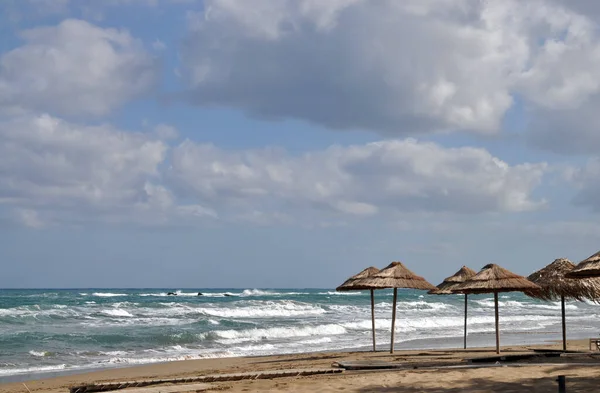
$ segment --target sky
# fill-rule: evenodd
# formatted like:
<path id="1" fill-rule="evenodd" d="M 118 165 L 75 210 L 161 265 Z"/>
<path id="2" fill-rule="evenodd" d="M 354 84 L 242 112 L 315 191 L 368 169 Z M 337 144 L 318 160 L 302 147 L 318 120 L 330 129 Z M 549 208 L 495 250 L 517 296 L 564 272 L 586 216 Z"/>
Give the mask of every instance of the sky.
<path id="1" fill-rule="evenodd" d="M 397 259 L 435 285 L 465 265 L 477 270 L 491 262 L 525 276 L 563 256 L 577 262 L 600 250 L 600 2 L 593 0 L 427 0 L 104 0 L 0 0 L 0 288 L 160 287 L 165 288 L 331 288 L 370 265 L 382 268 Z"/>

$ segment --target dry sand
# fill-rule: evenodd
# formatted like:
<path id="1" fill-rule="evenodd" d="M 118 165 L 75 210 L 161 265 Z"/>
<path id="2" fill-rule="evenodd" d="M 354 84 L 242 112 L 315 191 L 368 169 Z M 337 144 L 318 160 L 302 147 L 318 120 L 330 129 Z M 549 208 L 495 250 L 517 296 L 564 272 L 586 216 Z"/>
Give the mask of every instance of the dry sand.
<path id="1" fill-rule="evenodd" d="M 192 360 L 110 370 L 25 382 L 31 392 L 46 392 L 50 393 L 67 392 L 70 386 L 94 382 L 125 381 L 144 379 L 158 379 L 256 371 L 319 368 L 331 368 L 333 362 L 346 361 L 390 361 L 407 365 L 411 369 L 376 371 L 346 371 L 340 374 L 222 382 L 213 382 L 211 391 L 244 392 L 264 391 L 285 392 L 464 392 L 558 392 L 556 380 L 557 375 L 567 376 L 567 392 L 600 392 L 600 355 L 580 354 L 558 358 L 536 359 L 528 362 L 537 364 L 543 361 L 544 365 L 530 365 L 522 367 L 507 367 L 444 369 L 439 367 L 450 365 L 466 365 L 465 358 L 495 355 L 492 348 L 468 350 L 446 350 L 398 351 L 393 355 L 383 352 L 314 353 L 257 357 Z M 25 386 L 21 383 L 0 384 L 0 393 L 27 393 Z M 503 354 L 532 353 L 524 347 L 504 347 Z M 569 341 L 570 349 L 587 350 L 587 341 Z M 180 392 L 187 392 L 183 386 Z"/>

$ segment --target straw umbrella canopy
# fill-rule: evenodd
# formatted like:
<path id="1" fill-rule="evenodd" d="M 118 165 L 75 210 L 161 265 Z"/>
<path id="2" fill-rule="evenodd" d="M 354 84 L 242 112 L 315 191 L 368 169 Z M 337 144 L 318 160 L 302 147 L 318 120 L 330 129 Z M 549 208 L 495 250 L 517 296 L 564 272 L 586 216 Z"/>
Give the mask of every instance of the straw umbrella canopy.
<path id="1" fill-rule="evenodd" d="M 532 297 L 548 301 L 561 300 L 563 350 L 567 350 L 566 343 L 565 299 L 585 300 L 584 299 L 596 300 L 600 298 L 600 278 L 586 278 L 580 279 L 566 278 L 565 275 L 574 269 L 576 265 L 566 258 L 560 258 L 545 267 L 531 274 L 528 279 L 542 288 L 538 291 L 526 292 L 526 294 Z"/>
<path id="2" fill-rule="evenodd" d="M 600 251 L 582 261 L 572 270 L 566 275 L 569 278 L 575 278 L 600 277 Z"/>
<path id="3" fill-rule="evenodd" d="M 368 267 L 359 273 L 353 276 L 348 279 L 341 285 L 336 288 L 336 291 L 368 290 L 370 290 L 371 300 L 372 333 L 373 345 L 373 351 L 376 351 L 375 328 L 374 303 L 374 287 L 359 283 L 361 279 L 367 278 L 381 271 L 375 267 Z"/>
<path id="4" fill-rule="evenodd" d="M 471 293 L 475 294 L 494 293 L 495 313 L 496 347 L 497 354 L 500 354 L 499 335 L 498 296 L 498 292 L 522 291 L 520 292 L 540 290 L 540 287 L 523 277 L 509 271 L 495 264 L 488 264 L 483 267 L 481 271 L 456 288 L 454 292 L 467 294 Z"/>
<path id="5" fill-rule="evenodd" d="M 390 353 L 394 353 L 394 340 L 397 298 L 397 288 L 403 288 L 427 290 L 436 289 L 433 285 L 428 282 L 422 277 L 417 275 L 404 266 L 402 262 L 393 262 L 375 275 L 358 280 L 360 284 L 382 289 L 387 288 L 394 288 L 393 297 L 392 324 L 391 333 L 391 342 Z"/>
<path id="6" fill-rule="evenodd" d="M 454 294 L 453 290 L 470 278 L 476 275 L 475 271 L 465 266 L 461 266 L 463 267 L 453 275 L 449 277 L 445 278 L 443 282 L 437 286 L 437 288 L 428 292 L 429 294 L 444 295 L 450 294 Z M 466 349 L 467 341 L 467 314 L 468 294 L 464 293 L 464 349 Z"/>

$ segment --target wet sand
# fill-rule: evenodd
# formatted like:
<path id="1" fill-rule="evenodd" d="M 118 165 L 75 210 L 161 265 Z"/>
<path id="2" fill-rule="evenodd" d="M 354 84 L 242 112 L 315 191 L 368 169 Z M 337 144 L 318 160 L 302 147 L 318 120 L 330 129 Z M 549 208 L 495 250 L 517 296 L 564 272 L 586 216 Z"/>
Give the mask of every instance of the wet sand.
<path id="1" fill-rule="evenodd" d="M 356 352 L 312 353 L 256 357 L 191 360 L 98 371 L 25 382 L 31 392 L 46 392 L 50 393 L 67 392 L 70 386 L 96 382 L 102 382 L 191 377 L 195 376 L 276 370 L 331 368 L 334 362 L 353 361 L 384 361 L 404 364 L 406 369 L 397 370 L 347 371 L 337 374 L 221 382 L 210 382 L 211 391 L 245 392 L 260 391 L 305 392 L 472 392 L 551 392 L 558 391 L 556 380 L 557 375 L 566 375 L 568 393 L 600 391 L 600 351 L 593 354 L 572 354 L 558 358 L 538 358 L 521 362 L 531 364 L 523 367 L 512 367 L 510 362 L 504 367 L 464 368 L 443 368 L 449 366 L 467 366 L 466 358 L 496 355 L 493 348 L 478 348 L 470 350 L 430 350 L 386 352 Z M 532 353 L 528 348 L 560 348 L 559 344 L 549 345 L 503 347 L 503 354 Z M 0 393 L 27 393 L 25 386 L 20 382 L 0 385 Z M 569 350 L 588 350 L 587 340 L 569 341 Z M 180 392 L 187 392 L 182 384 Z"/>

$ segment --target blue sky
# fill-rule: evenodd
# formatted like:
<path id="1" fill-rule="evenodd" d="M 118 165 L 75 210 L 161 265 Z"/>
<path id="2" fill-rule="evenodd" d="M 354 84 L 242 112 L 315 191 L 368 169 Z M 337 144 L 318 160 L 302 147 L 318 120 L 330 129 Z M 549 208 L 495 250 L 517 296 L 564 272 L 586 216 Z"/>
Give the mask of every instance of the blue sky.
<path id="1" fill-rule="evenodd" d="M 0 256 L 4 266 L 0 287 L 333 287 L 367 266 L 383 267 L 397 259 L 435 284 L 464 264 L 476 270 L 492 261 L 525 276 L 562 256 L 577 262 L 597 251 L 599 242 L 600 180 L 598 117 L 600 70 L 599 6 L 593 1 L 478 2 L 362 1 L 109 0 L 101 2 L 82 0 L 8 0 L 0 5 Z"/>

